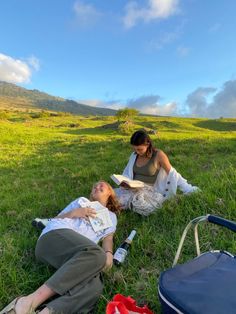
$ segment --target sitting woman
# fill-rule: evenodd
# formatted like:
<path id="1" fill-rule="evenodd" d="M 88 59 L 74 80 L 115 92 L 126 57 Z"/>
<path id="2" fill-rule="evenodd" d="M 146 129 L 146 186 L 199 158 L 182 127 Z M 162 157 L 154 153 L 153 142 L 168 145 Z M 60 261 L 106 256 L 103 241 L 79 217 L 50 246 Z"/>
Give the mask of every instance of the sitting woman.
<path id="1" fill-rule="evenodd" d="M 191 193 L 199 189 L 197 187 L 190 184 L 172 167 L 166 154 L 153 146 L 151 139 L 147 133 L 143 130 L 138 130 L 131 136 L 130 143 L 134 151 L 130 157 L 128 163 L 123 172 L 123 176 L 126 176 L 127 178 L 141 181 L 145 183 L 145 187 L 141 189 L 129 189 L 127 186 L 116 189 L 117 196 L 123 208 L 129 208 L 143 215 L 148 215 L 157 208 L 161 206 L 163 202 L 171 196 L 176 194 L 177 188 L 178 188 L 185 194 Z"/>
<path id="2" fill-rule="evenodd" d="M 56 271 L 44 284 L 31 294 L 17 298 L 8 305 L 1 313 L 11 313 L 22 314 L 31 313 L 39 308 L 41 314 L 56 313 L 66 314 L 75 313 L 89 313 L 93 308 L 98 299 L 101 294 L 103 286 L 100 278 L 100 274 L 103 269 L 108 269 L 112 267 L 113 259 L 113 235 L 116 229 L 117 220 L 116 215 L 121 209 L 115 195 L 114 191 L 109 184 L 103 181 L 100 181 L 93 186 L 89 200 L 84 197 L 80 197 L 67 206 L 58 216 L 50 220 L 37 241 L 35 253 L 37 259 L 54 267 Z M 97 230 L 96 218 L 96 207 L 102 208 L 106 217 L 103 222 L 105 227 L 100 223 Z M 102 239 L 102 248 L 96 244 Z M 93 225 L 91 217 L 95 219 L 95 224 Z"/>

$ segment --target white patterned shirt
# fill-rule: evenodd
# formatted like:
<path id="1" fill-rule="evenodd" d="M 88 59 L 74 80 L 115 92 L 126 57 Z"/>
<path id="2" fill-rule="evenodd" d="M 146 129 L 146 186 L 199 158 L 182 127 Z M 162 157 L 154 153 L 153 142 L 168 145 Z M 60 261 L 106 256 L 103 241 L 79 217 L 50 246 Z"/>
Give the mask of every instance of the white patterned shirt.
<path id="1" fill-rule="evenodd" d="M 50 231 L 60 229 L 69 229 L 74 231 L 86 237 L 92 241 L 96 243 L 110 234 L 114 233 L 116 229 L 117 222 L 117 218 L 115 213 L 108 211 L 112 222 L 112 227 L 107 228 L 103 230 L 96 232 L 92 229 L 91 223 L 84 218 L 55 218 L 51 219 L 41 233 L 40 237 Z M 76 208 L 81 207 L 85 207 L 89 200 L 84 197 L 79 197 L 68 205 L 67 207 L 60 212 L 60 214 L 64 214 L 69 212 Z"/>

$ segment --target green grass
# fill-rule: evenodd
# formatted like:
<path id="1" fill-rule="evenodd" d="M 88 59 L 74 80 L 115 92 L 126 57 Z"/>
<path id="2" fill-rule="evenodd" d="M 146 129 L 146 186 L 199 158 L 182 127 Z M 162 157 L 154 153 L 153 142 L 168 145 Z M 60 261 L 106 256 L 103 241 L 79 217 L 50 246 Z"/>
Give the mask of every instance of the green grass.
<path id="1" fill-rule="evenodd" d="M 31 226 L 31 220 L 37 216 L 53 216 L 79 195 L 88 195 L 92 184 L 100 178 L 110 181 L 109 176 L 113 173 L 120 173 L 126 164 L 131 150 L 129 146 L 129 136 L 119 134 L 116 130 L 101 127 L 115 122 L 115 117 L 84 117 L 61 115 L 56 117 L 48 115 L 32 119 L 32 113 L 22 112 L 8 112 L 0 116 L 0 211 L 0 236 L 0 309 L 16 296 L 29 293 L 43 283 L 52 273 L 52 269 L 35 261 L 34 249 L 38 234 Z M 219 215 L 236 221 L 235 193 L 236 189 L 236 119 L 225 119 L 215 120 L 159 117 L 140 117 L 135 119 L 135 128 L 145 127 L 158 130 L 158 134 L 152 136 L 156 146 L 167 153 L 173 166 L 192 183 L 200 187 L 202 192 L 187 196 L 178 195 L 167 202 L 151 216 L 144 218 L 131 212 L 123 212 L 119 217 L 118 229 L 115 238 L 115 248 L 121 243 L 132 229 L 137 229 L 137 234 L 130 253 L 125 264 L 119 268 L 115 266 L 105 277 L 104 297 L 100 300 L 96 314 L 105 314 L 106 299 L 110 300 L 114 294 L 119 293 L 133 296 L 140 304 L 147 303 L 154 313 L 160 313 L 160 307 L 157 296 L 157 283 L 160 272 L 171 267 L 181 234 L 186 224 L 195 217 L 209 213 Z M 206 225 L 200 228 L 200 243 L 203 251 L 211 249 L 226 249 L 233 253 L 236 252 L 235 235 L 220 227 Z M 185 261 L 195 256 L 192 233 L 187 239 L 181 261 Z"/>

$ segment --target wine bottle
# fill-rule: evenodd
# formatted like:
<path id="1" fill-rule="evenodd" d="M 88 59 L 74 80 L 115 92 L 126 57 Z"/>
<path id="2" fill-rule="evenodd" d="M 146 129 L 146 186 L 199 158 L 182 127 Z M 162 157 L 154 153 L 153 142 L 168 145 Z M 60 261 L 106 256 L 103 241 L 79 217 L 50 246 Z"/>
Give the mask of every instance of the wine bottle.
<path id="1" fill-rule="evenodd" d="M 114 255 L 113 260 L 115 265 L 119 265 L 123 263 L 127 255 L 131 245 L 131 243 L 137 231 L 133 230 L 132 231 L 128 237 L 120 246 L 116 251 Z"/>

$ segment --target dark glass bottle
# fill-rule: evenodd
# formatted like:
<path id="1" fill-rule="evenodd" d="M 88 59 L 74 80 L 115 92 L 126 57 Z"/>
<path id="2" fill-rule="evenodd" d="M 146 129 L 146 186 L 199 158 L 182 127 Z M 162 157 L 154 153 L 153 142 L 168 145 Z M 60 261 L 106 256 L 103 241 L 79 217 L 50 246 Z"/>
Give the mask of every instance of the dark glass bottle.
<path id="1" fill-rule="evenodd" d="M 131 245 L 133 239 L 137 231 L 133 230 L 132 231 L 128 237 L 120 246 L 116 251 L 113 258 L 113 261 L 115 265 L 119 265 L 123 263 L 127 255 Z"/>

